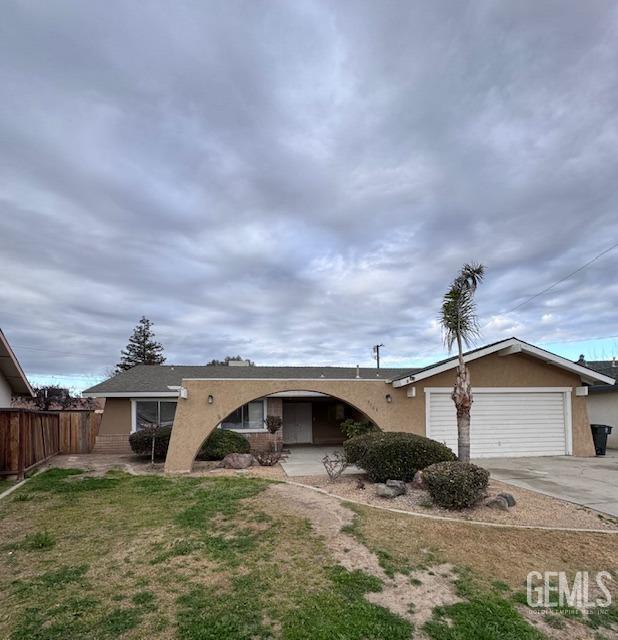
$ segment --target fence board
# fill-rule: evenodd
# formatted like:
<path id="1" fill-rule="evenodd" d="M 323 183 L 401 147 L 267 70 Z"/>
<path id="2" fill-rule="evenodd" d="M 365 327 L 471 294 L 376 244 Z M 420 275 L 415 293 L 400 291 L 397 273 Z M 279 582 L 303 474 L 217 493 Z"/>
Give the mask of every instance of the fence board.
<path id="1" fill-rule="evenodd" d="M 40 412 L 20 409 L 0 409 L 0 475 L 16 475 L 21 478 L 27 470 L 33 468 L 58 453 L 90 453 L 94 447 L 102 415 L 89 411 Z"/>

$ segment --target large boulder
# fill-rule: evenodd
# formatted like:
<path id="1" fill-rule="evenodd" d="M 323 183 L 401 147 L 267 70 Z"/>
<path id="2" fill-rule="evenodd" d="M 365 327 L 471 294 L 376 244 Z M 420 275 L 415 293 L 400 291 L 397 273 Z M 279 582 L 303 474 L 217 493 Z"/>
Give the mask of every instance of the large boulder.
<path id="1" fill-rule="evenodd" d="M 502 492 L 497 494 L 497 497 L 501 497 L 505 499 L 506 500 L 509 507 L 512 507 L 516 505 L 516 500 L 512 494 L 504 492 Z"/>
<path id="2" fill-rule="evenodd" d="M 252 466 L 254 459 L 253 455 L 249 453 L 232 453 L 225 456 L 221 462 L 217 466 L 221 468 L 234 469 L 245 469 Z"/>
<path id="3" fill-rule="evenodd" d="M 385 482 L 387 486 L 396 490 L 399 492 L 399 495 L 405 494 L 407 491 L 406 483 L 400 480 L 394 480 L 390 479 Z"/>
<path id="4" fill-rule="evenodd" d="M 378 483 L 375 485 L 376 495 L 383 498 L 394 498 L 400 494 L 397 489 L 388 486 L 384 483 Z"/>
<path id="5" fill-rule="evenodd" d="M 494 498 L 487 501 L 485 504 L 488 507 L 495 510 L 508 511 L 509 507 L 507 500 L 502 496 L 499 495 Z"/>
<path id="6" fill-rule="evenodd" d="M 376 491 L 376 495 L 381 497 L 388 498 L 392 498 L 396 497 L 405 493 L 406 491 L 405 483 L 401 481 L 393 480 L 389 480 L 385 483 L 377 483 L 375 486 Z"/>

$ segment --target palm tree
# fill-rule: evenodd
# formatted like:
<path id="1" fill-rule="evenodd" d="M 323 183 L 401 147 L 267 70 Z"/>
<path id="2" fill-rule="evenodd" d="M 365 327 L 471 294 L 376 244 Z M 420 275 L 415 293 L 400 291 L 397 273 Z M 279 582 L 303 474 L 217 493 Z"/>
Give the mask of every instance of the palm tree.
<path id="1" fill-rule="evenodd" d="M 470 412 L 473 399 L 471 391 L 470 374 L 463 357 L 463 343 L 469 346 L 479 334 L 479 330 L 474 299 L 474 295 L 477 288 L 484 276 L 485 268 L 482 264 L 471 263 L 465 264 L 444 296 L 440 317 L 445 344 L 450 352 L 455 343 L 457 344 L 459 364 L 457 370 L 457 377 L 451 397 L 455 403 L 457 414 L 458 446 L 458 457 L 460 461 L 468 462 L 470 458 Z"/>

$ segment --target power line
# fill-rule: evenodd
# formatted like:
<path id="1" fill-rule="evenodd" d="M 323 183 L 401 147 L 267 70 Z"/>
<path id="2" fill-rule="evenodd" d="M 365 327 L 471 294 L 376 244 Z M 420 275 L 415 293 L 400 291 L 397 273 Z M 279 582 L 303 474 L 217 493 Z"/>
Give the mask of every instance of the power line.
<path id="1" fill-rule="evenodd" d="M 15 344 L 14 342 L 11 347 L 27 350 L 37 351 L 47 353 L 62 355 L 69 355 L 91 357 L 96 354 L 92 353 L 74 352 L 68 352 L 56 350 L 53 350 L 25 345 Z"/>
<path id="2" fill-rule="evenodd" d="M 583 270 L 607 253 L 618 247 L 618 243 L 617 243 L 606 249 L 578 268 L 541 291 L 531 296 L 527 299 L 518 304 L 512 308 L 504 312 L 505 315 L 518 309 L 551 290 L 555 287 Z"/>

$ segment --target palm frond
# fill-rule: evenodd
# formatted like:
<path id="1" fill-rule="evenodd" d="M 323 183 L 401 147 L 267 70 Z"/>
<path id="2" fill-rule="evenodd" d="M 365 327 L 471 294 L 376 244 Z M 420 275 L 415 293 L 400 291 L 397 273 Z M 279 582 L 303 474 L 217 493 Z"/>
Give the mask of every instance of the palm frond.
<path id="1" fill-rule="evenodd" d="M 479 337 L 479 328 L 476 316 L 476 305 L 474 301 L 474 294 L 478 285 L 483 280 L 485 268 L 482 264 L 470 263 L 465 265 L 444 296 L 440 316 L 440 322 L 442 326 L 444 341 L 450 352 L 453 345 L 459 337 L 467 346 L 471 346 L 475 338 Z"/>

